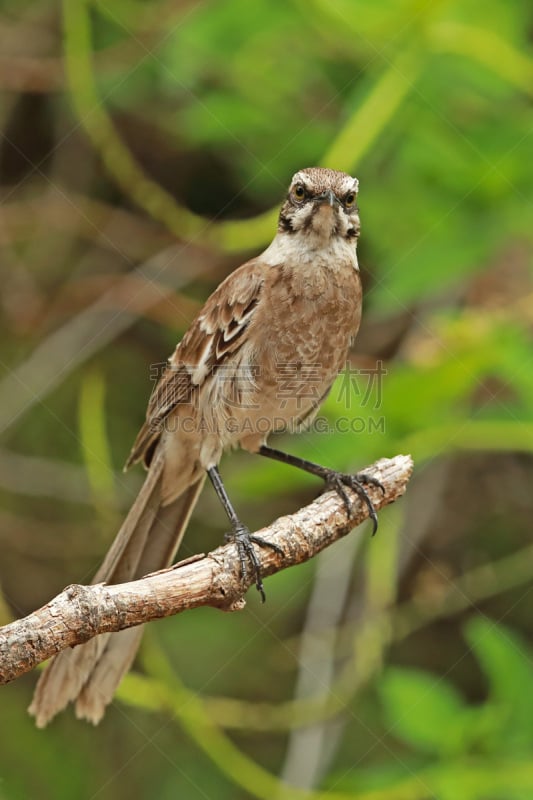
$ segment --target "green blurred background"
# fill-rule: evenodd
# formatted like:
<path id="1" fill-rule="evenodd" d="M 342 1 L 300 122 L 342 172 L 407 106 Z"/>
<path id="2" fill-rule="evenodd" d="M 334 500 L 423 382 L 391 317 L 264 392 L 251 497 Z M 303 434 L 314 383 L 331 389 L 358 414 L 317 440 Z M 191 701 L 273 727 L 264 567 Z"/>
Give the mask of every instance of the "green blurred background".
<path id="1" fill-rule="evenodd" d="M 206 608 L 149 626 L 139 661 L 99 728 L 93 730 L 67 713 L 40 732 L 25 713 L 37 675 L 32 674 L 0 690 L 0 796 L 1 800 L 301 798 L 328 800 L 530 800 L 533 796 L 533 667 L 532 662 L 533 356 L 532 187 L 533 10 L 529 0 L 434 0 L 255 0 L 3 1 L 0 6 L 0 263 L 1 277 L 0 483 L 1 621 L 25 615 L 69 583 L 89 581 L 143 477 L 138 470 L 123 477 L 120 470 L 143 416 L 151 385 L 150 365 L 164 361 L 207 295 L 229 271 L 266 246 L 274 231 L 276 209 L 294 170 L 316 164 L 349 171 L 360 179 L 361 238 L 359 250 L 365 288 L 364 321 L 348 371 L 323 408 L 329 420 L 348 419 L 352 433 L 300 435 L 283 442 L 286 449 L 339 468 L 356 469 L 381 457 L 409 451 L 417 466 L 406 497 L 382 513 L 379 535 L 370 542 L 368 525 L 306 565 L 269 578 L 265 607 L 251 591 L 246 611 L 226 615 Z M 308 502 L 320 488 L 311 477 L 237 453 L 221 464 L 229 491 L 244 520 L 253 529 Z M 181 553 L 204 551 L 219 544 L 225 528 L 224 514 L 207 486 Z M 368 372 L 380 361 L 387 374 L 369 386 Z"/>

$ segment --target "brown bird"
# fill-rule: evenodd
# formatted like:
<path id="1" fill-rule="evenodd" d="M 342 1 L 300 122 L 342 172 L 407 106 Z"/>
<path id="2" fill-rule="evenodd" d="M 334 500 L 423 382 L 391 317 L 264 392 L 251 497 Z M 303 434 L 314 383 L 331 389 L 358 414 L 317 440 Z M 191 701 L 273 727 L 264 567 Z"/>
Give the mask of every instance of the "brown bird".
<path id="1" fill-rule="evenodd" d="M 339 491 L 349 508 L 350 502 L 344 487 L 349 485 L 366 501 L 376 529 L 376 513 L 363 485 L 374 480 L 365 475 L 349 476 L 268 447 L 268 435 L 281 430 L 297 430 L 311 423 L 346 358 L 349 347 L 358 330 L 361 316 L 362 292 L 356 252 L 360 226 L 357 204 L 358 180 L 344 173 L 322 168 L 308 168 L 295 173 L 280 212 L 276 236 L 265 251 L 230 274 L 211 295 L 168 361 L 168 366 L 150 398 L 146 418 L 125 467 L 141 461 L 148 470 L 146 480 L 94 580 L 118 584 L 166 567 L 172 562 L 207 474 L 228 514 L 244 578 L 250 565 L 263 600 L 264 593 L 255 546 L 273 546 L 250 534 L 237 515 L 226 492 L 217 466 L 225 449 L 237 447 L 293 465 L 320 477 Z M 99 636 L 73 650 L 64 651 L 54 658 L 39 680 L 30 710 L 41 727 L 73 700 L 77 716 L 98 724 L 120 681 L 132 663 L 142 635 L 142 626 Z"/>

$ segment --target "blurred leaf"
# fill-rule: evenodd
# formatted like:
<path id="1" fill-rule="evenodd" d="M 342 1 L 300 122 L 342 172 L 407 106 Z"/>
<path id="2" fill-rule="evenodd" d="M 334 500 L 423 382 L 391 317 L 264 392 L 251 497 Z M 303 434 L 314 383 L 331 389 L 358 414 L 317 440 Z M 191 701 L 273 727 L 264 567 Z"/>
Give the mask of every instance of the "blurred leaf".
<path id="1" fill-rule="evenodd" d="M 79 423 L 80 445 L 96 509 L 102 523 L 104 536 L 109 526 L 116 522 L 116 499 L 114 481 L 114 473 L 106 428 L 105 405 L 105 383 L 101 373 L 93 370 L 86 372 L 82 382 L 79 403 Z"/>
<path id="2" fill-rule="evenodd" d="M 378 686 L 389 728 L 389 732 L 423 751 L 440 753 L 461 752 L 464 742 L 465 706 L 463 701 L 452 685 L 443 679 L 421 671 L 391 668 L 385 671 L 379 682 Z"/>
<path id="3" fill-rule="evenodd" d="M 531 752 L 531 744 L 533 740 L 533 653 L 530 646 L 520 635 L 504 626 L 493 622 L 478 615 L 467 622 L 465 629 L 465 636 L 479 661 L 489 682 L 489 700 L 499 708 L 502 716 L 501 730 L 497 747 L 503 752 Z"/>

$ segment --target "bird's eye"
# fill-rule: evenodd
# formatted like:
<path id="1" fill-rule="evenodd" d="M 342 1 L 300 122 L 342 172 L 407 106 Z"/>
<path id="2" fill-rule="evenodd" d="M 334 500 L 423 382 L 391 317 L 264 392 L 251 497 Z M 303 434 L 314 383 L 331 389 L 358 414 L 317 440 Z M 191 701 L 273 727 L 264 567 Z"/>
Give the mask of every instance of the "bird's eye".
<path id="1" fill-rule="evenodd" d="M 345 207 L 349 208 L 354 206 L 356 198 L 355 192 L 351 192 L 346 195 L 344 202 Z"/>
<path id="2" fill-rule="evenodd" d="M 298 184 L 294 187 L 293 191 L 293 195 L 296 200 L 300 201 L 304 199 L 305 197 L 305 190 L 302 184 Z"/>

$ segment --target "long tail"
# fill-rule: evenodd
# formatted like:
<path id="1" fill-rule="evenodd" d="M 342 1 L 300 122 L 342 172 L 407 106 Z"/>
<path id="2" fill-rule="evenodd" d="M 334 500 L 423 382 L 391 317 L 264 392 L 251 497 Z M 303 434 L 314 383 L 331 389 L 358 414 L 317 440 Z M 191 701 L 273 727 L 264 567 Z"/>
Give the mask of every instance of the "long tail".
<path id="1" fill-rule="evenodd" d="M 132 664 L 141 639 L 143 627 L 139 626 L 116 633 L 102 634 L 73 649 L 64 651 L 54 657 L 39 679 L 29 711 L 35 718 L 38 727 L 43 727 L 70 702 L 75 702 L 76 716 L 97 724 L 101 719 L 119 683 Z M 155 456 L 144 484 L 92 583 L 121 583 L 171 565 L 204 482 L 204 476 L 190 486 L 173 503 L 163 507 L 160 502 L 160 489 L 163 465 L 162 457 Z"/>

